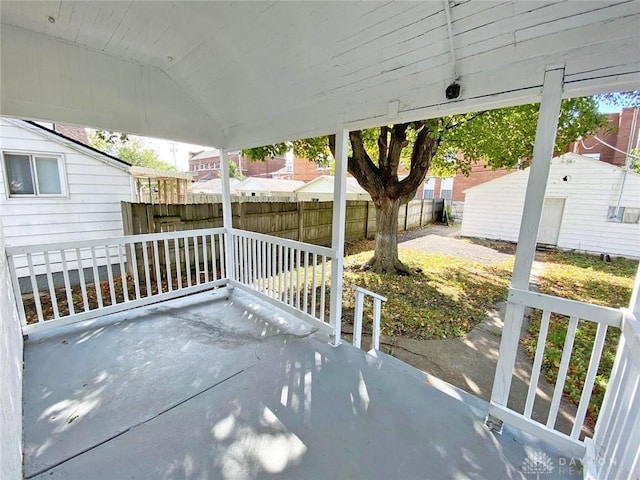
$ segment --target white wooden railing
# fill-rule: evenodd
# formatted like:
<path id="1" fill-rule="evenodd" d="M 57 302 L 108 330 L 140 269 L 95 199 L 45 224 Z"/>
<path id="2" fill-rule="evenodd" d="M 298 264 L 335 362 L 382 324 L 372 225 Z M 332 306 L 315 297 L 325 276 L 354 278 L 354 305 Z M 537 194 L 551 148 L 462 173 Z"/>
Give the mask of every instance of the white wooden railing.
<path id="1" fill-rule="evenodd" d="M 606 393 L 595 429 L 593 439 L 587 439 L 587 454 L 585 458 L 585 478 L 604 479 L 640 479 L 640 322 L 632 312 L 624 311 L 621 338 Z"/>
<path id="2" fill-rule="evenodd" d="M 233 273 L 229 277 L 230 284 L 248 290 L 283 309 L 301 317 L 328 333 L 333 333 L 335 329 L 327 312 L 329 287 L 328 275 L 330 271 L 329 261 L 334 258 L 334 251 L 328 248 L 232 228 L 230 234 L 234 263 Z"/>
<path id="3" fill-rule="evenodd" d="M 380 350 L 380 332 L 381 312 L 382 302 L 386 302 L 387 298 L 369 290 L 363 288 L 359 286 L 353 285 L 352 287 L 355 291 L 354 325 L 353 328 L 353 338 L 352 342 L 355 347 L 360 348 L 362 340 L 363 318 L 365 296 L 371 296 L 373 303 L 372 336 L 372 349 L 376 350 Z"/>
<path id="4" fill-rule="evenodd" d="M 7 247 L 6 251 L 12 276 L 14 292 L 21 318 L 24 333 L 72 323 L 212 288 L 226 283 L 224 246 L 225 230 L 210 229 L 128 236 L 105 239 L 14 247 Z"/>
<path id="5" fill-rule="evenodd" d="M 518 289 L 510 289 L 507 300 L 514 304 L 542 311 L 542 319 L 526 401 L 523 411 L 518 412 L 492 399 L 489 411 L 490 416 L 507 422 L 567 450 L 578 458 L 582 458 L 585 453 L 585 444 L 580 439 L 580 434 L 591 398 L 597 371 L 599 367 L 606 334 L 609 327 L 620 328 L 622 324 L 622 310 L 609 308 Z M 556 429 L 556 422 L 566 381 L 577 328 L 580 321 L 596 322 L 598 325 L 587 372 L 575 419 L 569 436 Z M 569 321 L 556 380 L 546 422 L 537 422 L 532 416 L 545 348 L 550 319 L 553 313 L 568 317 Z M 518 349 L 516 342 L 511 348 Z"/>
<path id="6" fill-rule="evenodd" d="M 267 301 L 308 321 L 324 331 L 335 334 L 338 330 L 329 311 L 330 261 L 336 257 L 333 249 L 236 229 L 217 228 L 119 237 L 106 239 L 6 248 L 13 282 L 14 293 L 20 312 L 24 333 L 68 324 L 229 284 L 248 290 Z"/>

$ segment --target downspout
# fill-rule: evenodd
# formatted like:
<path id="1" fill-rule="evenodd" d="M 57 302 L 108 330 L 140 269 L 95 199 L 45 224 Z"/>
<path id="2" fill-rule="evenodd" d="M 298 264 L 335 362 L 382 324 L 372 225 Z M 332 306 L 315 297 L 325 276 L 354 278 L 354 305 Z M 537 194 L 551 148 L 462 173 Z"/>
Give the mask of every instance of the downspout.
<path id="1" fill-rule="evenodd" d="M 638 112 L 640 109 L 640 107 L 636 107 L 634 110 L 629 139 L 628 144 L 624 170 L 622 182 L 614 215 L 614 219 L 618 217 L 619 212 L 626 181 L 632 158 L 631 153 L 633 146 L 634 135 L 637 128 L 637 124 Z"/>

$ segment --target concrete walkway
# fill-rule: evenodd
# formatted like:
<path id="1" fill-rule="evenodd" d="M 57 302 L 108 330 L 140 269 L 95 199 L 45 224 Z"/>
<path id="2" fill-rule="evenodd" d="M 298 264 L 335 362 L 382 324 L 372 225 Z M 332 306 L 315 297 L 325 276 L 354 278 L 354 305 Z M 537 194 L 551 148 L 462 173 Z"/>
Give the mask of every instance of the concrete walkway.
<path id="1" fill-rule="evenodd" d="M 490 400 L 498 356 L 506 303 L 500 303 L 487 313 L 487 317 L 473 330 L 463 337 L 451 339 L 419 340 L 400 337 L 382 337 L 383 350 L 421 370 L 485 400 Z M 399 248 L 452 256 L 483 264 L 500 263 L 514 256 L 459 237 L 459 227 L 431 226 L 426 228 L 409 231 L 399 237 Z M 532 362 L 523 347 L 519 346 L 509 402 L 509 406 L 520 412 L 524 410 L 532 367 Z M 534 419 L 546 423 L 550 403 L 554 388 L 542 377 L 539 382 L 533 414 Z M 563 398 L 556 426 L 561 432 L 570 433 L 575 417 L 576 407 Z M 533 280 L 543 271 L 544 265 L 540 262 L 534 262 Z M 583 434 L 593 434 L 588 428 L 583 428 Z M 526 334 L 526 317 L 522 334 Z"/>

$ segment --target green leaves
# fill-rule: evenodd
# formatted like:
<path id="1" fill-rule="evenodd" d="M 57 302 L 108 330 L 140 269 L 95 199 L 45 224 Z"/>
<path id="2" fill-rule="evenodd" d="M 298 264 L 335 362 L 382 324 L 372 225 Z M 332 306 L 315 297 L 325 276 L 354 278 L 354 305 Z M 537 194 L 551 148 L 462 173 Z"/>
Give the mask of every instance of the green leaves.
<path id="1" fill-rule="evenodd" d="M 90 145 L 101 151 L 117 157 L 132 165 L 156 169 L 171 171 L 175 171 L 176 167 L 169 164 L 161 160 L 158 154 L 154 149 L 144 146 L 138 138 L 115 132 L 108 132 L 99 130 L 89 135 Z"/>

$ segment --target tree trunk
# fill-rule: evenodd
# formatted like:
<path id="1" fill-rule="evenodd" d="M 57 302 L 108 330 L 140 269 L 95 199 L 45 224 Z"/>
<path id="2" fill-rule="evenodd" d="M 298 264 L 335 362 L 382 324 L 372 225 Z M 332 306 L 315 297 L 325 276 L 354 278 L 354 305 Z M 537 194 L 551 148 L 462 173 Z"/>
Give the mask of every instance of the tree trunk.
<path id="1" fill-rule="evenodd" d="M 397 242 L 397 234 L 398 216 L 400 204 L 400 199 L 392 199 L 384 197 L 375 202 L 376 210 L 375 254 L 368 262 L 371 271 L 378 273 L 403 273 L 408 274 L 409 270 L 401 263 L 398 257 Z"/>

